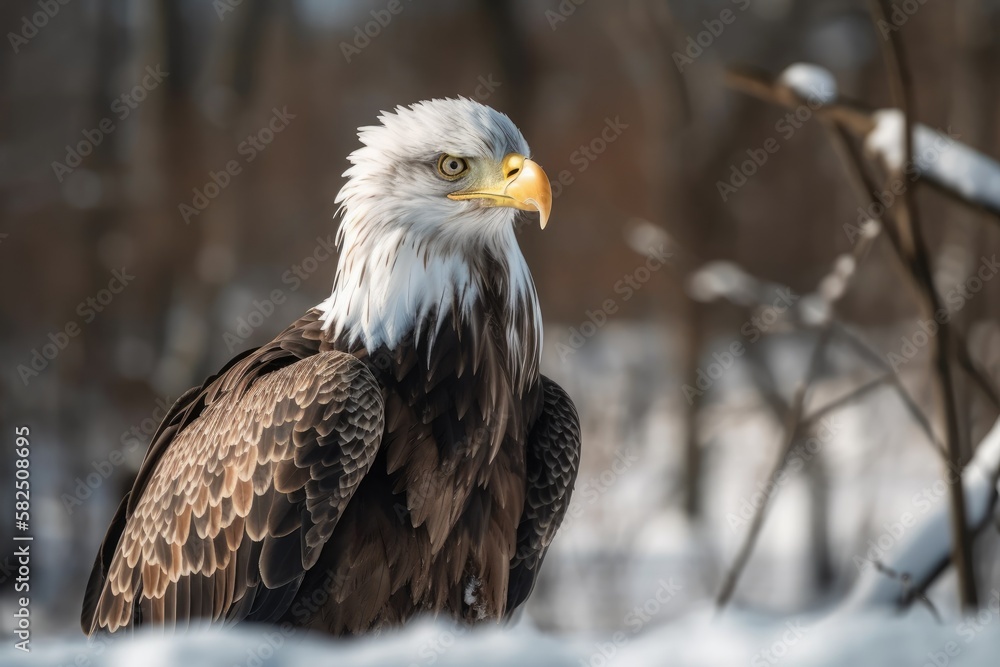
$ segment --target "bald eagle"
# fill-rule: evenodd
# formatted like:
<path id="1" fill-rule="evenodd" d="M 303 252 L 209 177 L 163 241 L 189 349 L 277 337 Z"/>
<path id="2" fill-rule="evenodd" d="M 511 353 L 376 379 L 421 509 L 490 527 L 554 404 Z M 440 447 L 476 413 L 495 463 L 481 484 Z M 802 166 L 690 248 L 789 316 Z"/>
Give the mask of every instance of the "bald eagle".
<path id="1" fill-rule="evenodd" d="M 565 391 L 539 372 L 542 332 L 537 292 L 514 235 L 517 211 L 537 211 L 544 229 L 552 205 L 549 181 L 530 155 L 523 136 L 507 116 L 469 99 L 437 99 L 383 113 L 377 126 L 363 127 L 340 194 L 339 258 L 332 295 L 265 345 L 234 358 L 219 373 L 181 396 L 156 430 L 131 491 L 123 499 L 101 545 L 86 589 L 81 621 L 85 633 L 113 632 L 148 624 L 170 627 L 245 622 L 288 623 L 337 635 L 354 635 L 397 625 L 418 614 L 443 615 L 465 622 L 506 620 L 530 594 L 544 556 L 569 505 L 581 450 L 577 411 Z"/>

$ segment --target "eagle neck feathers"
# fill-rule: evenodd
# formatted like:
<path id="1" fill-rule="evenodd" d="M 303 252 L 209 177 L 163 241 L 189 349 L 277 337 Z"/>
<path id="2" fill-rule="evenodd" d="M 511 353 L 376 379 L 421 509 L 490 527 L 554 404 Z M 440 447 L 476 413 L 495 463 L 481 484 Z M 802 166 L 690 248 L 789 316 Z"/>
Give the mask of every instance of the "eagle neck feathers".
<path id="1" fill-rule="evenodd" d="M 485 235 L 466 239 L 458 235 L 428 235 L 425 230 L 402 226 L 376 231 L 367 225 L 352 225 L 347 217 L 337 238 L 342 248 L 332 295 L 320 305 L 324 329 L 330 339 L 350 348 L 361 346 L 371 353 L 379 349 L 396 350 L 402 346 L 426 347 L 429 368 L 441 327 L 454 327 L 460 337 L 469 341 L 468 355 L 476 357 L 473 339 L 486 330 L 497 347 L 502 348 L 502 362 L 512 387 L 519 396 L 538 381 L 542 339 L 541 318 L 536 291 L 528 267 L 518 246 L 512 224 L 497 224 Z"/>

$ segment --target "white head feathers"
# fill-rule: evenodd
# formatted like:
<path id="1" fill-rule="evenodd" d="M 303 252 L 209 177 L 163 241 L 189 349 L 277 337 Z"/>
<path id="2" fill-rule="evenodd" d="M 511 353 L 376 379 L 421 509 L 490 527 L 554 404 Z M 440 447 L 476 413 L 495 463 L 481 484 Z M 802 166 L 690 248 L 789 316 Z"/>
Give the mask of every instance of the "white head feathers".
<path id="1" fill-rule="evenodd" d="M 359 137 L 363 145 L 348 157 L 352 165 L 344 174 L 349 179 L 337 197 L 343 217 L 337 238 L 341 251 L 332 296 L 320 306 L 324 313 L 324 327 L 334 339 L 344 335 L 371 351 L 383 344 L 392 349 L 409 332 L 434 335 L 443 316 L 457 303 L 461 315 L 467 315 L 481 295 L 482 270 L 488 260 L 496 263 L 508 287 L 508 308 L 529 308 L 537 341 L 518 341 L 526 332 L 510 321 L 508 328 L 508 347 L 522 354 L 541 352 L 541 321 L 534 286 L 513 232 L 516 210 L 504 207 L 485 207 L 474 201 L 455 201 L 446 196 L 457 188 L 455 182 L 442 178 L 436 167 L 441 154 L 501 161 L 509 153 L 530 154 L 524 138 L 507 116 L 469 99 L 436 99 L 385 112 L 379 117 L 382 125 L 359 128 Z M 522 347 L 531 342 L 537 351 Z"/>

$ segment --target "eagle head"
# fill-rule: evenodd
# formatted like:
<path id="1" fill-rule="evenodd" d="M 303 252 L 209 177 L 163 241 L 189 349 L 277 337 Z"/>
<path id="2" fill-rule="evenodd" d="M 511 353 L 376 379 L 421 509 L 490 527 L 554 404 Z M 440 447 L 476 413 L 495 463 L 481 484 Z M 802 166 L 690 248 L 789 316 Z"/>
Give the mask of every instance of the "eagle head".
<path id="1" fill-rule="evenodd" d="M 531 153 L 522 134 L 507 116 L 478 102 L 462 98 L 425 101 L 380 115 L 381 125 L 361 127 L 358 135 L 363 145 L 348 157 L 353 166 L 343 174 L 350 179 L 337 198 L 347 212 L 341 232 L 346 235 L 352 223 L 363 215 L 365 224 L 380 221 L 389 225 L 409 227 L 429 236 L 442 237 L 458 243 L 465 241 L 472 243 L 512 223 L 517 209 L 539 212 L 541 225 L 544 229 L 552 205 L 549 182 L 541 168 L 527 156 Z"/>
<path id="2" fill-rule="evenodd" d="M 523 135 L 506 115 L 477 102 L 462 98 L 430 100 L 382 113 L 379 125 L 362 127 L 358 134 L 362 146 L 349 155 L 350 167 L 343 175 L 348 179 L 336 199 L 343 217 L 337 237 L 341 252 L 332 296 L 324 304 L 324 326 L 334 337 L 364 344 L 370 351 L 382 344 L 392 348 L 407 334 L 433 336 L 444 316 L 454 313 L 458 322 L 483 306 L 487 291 L 503 312 L 488 316 L 507 322 L 509 348 L 536 358 L 541 348 L 540 318 L 535 290 L 514 233 L 514 221 L 519 211 L 537 211 L 543 229 L 550 214 L 552 195 L 548 178 L 533 160 Z"/>

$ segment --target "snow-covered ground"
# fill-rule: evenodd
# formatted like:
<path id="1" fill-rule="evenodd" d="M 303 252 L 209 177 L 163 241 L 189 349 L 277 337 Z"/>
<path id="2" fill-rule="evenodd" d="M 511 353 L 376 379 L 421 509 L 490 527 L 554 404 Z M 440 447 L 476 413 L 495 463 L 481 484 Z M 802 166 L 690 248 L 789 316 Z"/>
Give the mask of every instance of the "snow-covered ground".
<path id="1" fill-rule="evenodd" d="M 638 625 L 611 635 L 554 637 L 523 625 L 511 630 L 489 629 L 468 630 L 427 622 L 413 624 L 403 632 L 351 641 L 336 641 L 320 637 L 306 637 L 269 628 L 196 633 L 178 641 L 147 632 L 109 645 L 88 646 L 84 640 L 37 643 L 30 655 L 8 647 L 0 651 L 0 662 L 8 667 L 57 667 L 70 665 L 168 667 L 234 666 L 259 667 L 336 665 L 341 666 L 517 666 L 588 667 L 629 666 L 736 666 L 803 665 L 823 667 L 955 665 L 994 667 L 1000 654 L 1000 592 L 995 593 L 988 607 L 976 617 L 940 624 L 921 612 L 906 616 L 863 614 L 842 615 L 829 618 L 802 617 L 771 619 L 733 612 L 714 619 L 708 612 L 692 614 L 648 631 Z"/>

